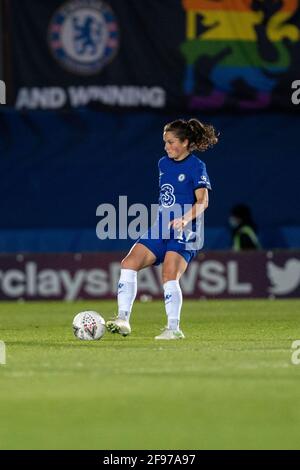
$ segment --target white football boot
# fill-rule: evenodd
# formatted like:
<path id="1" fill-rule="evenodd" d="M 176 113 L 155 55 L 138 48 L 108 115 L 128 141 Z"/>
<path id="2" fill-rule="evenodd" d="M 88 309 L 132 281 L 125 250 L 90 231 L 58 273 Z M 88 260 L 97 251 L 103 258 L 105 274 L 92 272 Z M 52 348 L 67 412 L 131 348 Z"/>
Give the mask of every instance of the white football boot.
<path id="1" fill-rule="evenodd" d="M 184 339 L 185 337 L 182 331 L 180 330 L 173 330 L 169 329 L 166 327 L 161 334 L 155 337 L 156 340 L 173 340 Z"/>
<path id="2" fill-rule="evenodd" d="M 120 318 L 115 318 L 117 319 L 108 320 L 106 323 L 106 327 L 109 332 L 121 334 L 123 336 L 128 336 L 131 332 L 131 328 L 129 322 L 125 320 Z"/>

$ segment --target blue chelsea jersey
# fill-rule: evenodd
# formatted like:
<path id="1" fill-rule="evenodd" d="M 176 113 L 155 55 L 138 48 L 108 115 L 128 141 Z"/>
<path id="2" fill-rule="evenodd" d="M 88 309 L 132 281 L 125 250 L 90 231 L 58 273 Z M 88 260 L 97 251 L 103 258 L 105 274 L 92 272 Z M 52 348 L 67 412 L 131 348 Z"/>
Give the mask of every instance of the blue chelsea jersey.
<path id="1" fill-rule="evenodd" d="M 183 160 L 179 161 L 175 161 L 166 156 L 160 159 L 158 164 L 159 172 L 159 187 L 160 191 L 159 200 L 159 205 L 160 211 L 167 210 L 171 208 L 176 203 L 183 207 L 184 204 L 189 204 L 193 205 L 196 201 L 195 190 L 199 188 L 206 188 L 211 190 L 211 184 L 206 169 L 205 163 L 191 153 Z"/>

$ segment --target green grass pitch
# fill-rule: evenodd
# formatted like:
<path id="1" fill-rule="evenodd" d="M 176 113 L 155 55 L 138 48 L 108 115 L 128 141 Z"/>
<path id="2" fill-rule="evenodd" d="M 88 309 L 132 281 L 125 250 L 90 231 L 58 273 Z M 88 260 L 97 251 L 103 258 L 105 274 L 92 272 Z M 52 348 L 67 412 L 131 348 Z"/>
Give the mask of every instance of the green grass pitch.
<path id="1" fill-rule="evenodd" d="M 155 341 L 154 337 L 165 323 L 164 302 L 135 303 L 132 319 L 133 334 L 127 338 L 107 333 L 101 341 L 84 342 L 74 339 L 71 326 L 73 316 L 81 310 L 94 309 L 108 319 L 114 311 L 116 302 L 78 302 L 0 303 L 0 339 L 6 343 L 7 364 L 0 366 L 0 449 L 7 449 L 195 449 L 299 449 L 300 408 L 299 403 L 300 366 L 291 364 L 291 343 L 300 338 L 300 300 L 270 301 L 201 301 L 184 301 L 181 327 L 186 335 L 186 340 L 163 342 Z"/>

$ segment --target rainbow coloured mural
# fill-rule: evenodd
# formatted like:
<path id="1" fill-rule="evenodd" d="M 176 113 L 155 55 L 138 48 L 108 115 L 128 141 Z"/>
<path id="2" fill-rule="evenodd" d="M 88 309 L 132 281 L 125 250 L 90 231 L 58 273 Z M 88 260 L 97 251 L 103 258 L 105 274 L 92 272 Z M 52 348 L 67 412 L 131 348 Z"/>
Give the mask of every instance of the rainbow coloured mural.
<path id="1" fill-rule="evenodd" d="M 298 28 L 292 21 L 299 4 L 298 0 L 182 0 L 182 4 L 186 14 L 186 38 L 179 48 L 186 61 L 184 85 L 184 93 L 188 97 L 189 107 L 195 109 L 214 109 L 221 108 L 226 104 L 236 106 L 242 109 L 252 109 L 267 108 L 272 100 L 272 92 L 280 79 L 290 66 L 291 60 L 291 47 L 300 40 L 300 33 Z"/>

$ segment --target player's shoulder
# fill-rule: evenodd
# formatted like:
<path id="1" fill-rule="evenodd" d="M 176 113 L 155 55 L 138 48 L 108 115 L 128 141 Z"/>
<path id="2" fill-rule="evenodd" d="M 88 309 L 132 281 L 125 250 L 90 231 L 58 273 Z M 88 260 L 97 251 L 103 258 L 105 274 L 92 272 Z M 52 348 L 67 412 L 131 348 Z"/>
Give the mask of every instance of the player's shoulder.
<path id="1" fill-rule="evenodd" d="M 161 167 L 161 166 L 166 164 L 169 159 L 167 156 L 163 156 L 163 157 L 159 159 L 158 164 L 159 167 Z"/>
<path id="2" fill-rule="evenodd" d="M 198 169 L 201 168 L 205 169 L 206 167 L 206 165 L 200 158 L 193 154 L 191 154 L 190 159 L 191 164 L 193 167 Z"/>

